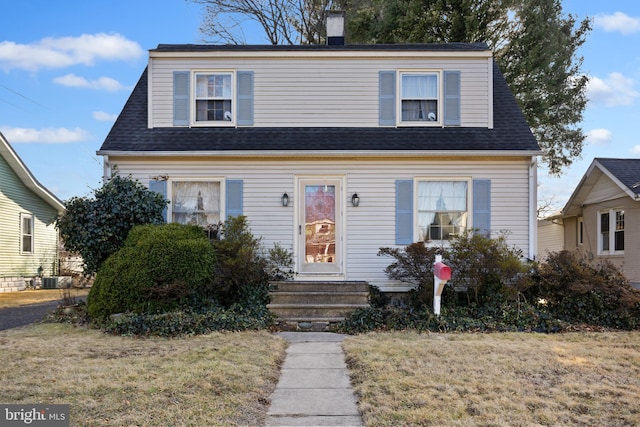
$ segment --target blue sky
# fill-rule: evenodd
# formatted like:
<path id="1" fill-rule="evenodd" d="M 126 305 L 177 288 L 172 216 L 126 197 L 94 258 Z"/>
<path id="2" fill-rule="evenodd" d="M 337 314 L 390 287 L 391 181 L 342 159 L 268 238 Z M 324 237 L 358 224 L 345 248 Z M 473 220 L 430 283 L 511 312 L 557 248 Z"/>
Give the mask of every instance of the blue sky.
<path id="1" fill-rule="evenodd" d="M 198 29 L 203 15 L 201 6 L 181 0 L 67 0 L 60 2 L 45 0 L 24 0 L 6 5 L 0 15 L 0 130 L 38 180 L 61 199 L 88 195 L 101 184 L 102 159 L 95 155 L 147 63 L 147 51 L 162 43 L 200 43 L 204 40 Z M 589 101 L 582 126 L 588 136 L 582 157 L 559 178 L 549 177 L 541 167 L 539 174 L 539 198 L 561 209 L 594 157 L 640 158 L 640 138 L 636 129 L 640 116 L 640 2 L 625 0 L 562 0 L 564 11 L 580 18 L 594 18 L 594 27 L 581 51 L 584 58 L 583 71 L 590 76 Z M 247 43 L 266 43 L 262 34 L 248 35 Z"/>

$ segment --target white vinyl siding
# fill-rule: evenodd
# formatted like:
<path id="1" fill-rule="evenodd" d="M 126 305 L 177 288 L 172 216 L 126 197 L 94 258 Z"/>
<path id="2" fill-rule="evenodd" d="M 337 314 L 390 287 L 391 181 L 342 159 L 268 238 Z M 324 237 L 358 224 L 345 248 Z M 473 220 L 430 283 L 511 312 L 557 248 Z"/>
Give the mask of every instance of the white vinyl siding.
<path id="1" fill-rule="evenodd" d="M 445 58 L 435 59 L 395 58 L 391 59 L 343 58 L 271 58 L 249 57 L 243 58 L 188 59 L 153 58 L 149 65 L 149 73 L 151 97 L 151 127 L 173 127 L 173 71 L 208 69 L 248 70 L 254 73 L 253 126 L 260 127 L 301 126 L 379 127 L 379 71 L 418 69 L 460 70 L 460 93 L 461 126 L 486 127 L 490 125 L 489 97 L 491 78 L 486 58 L 462 59 Z"/>
<path id="2" fill-rule="evenodd" d="M 427 170 L 430 178 L 455 178 L 461 170 L 472 179 L 491 179 L 491 225 L 492 237 L 504 233 L 508 243 L 520 247 L 528 258 L 529 210 L 535 208 L 528 205 L 528 177 L 530 158 L 480 161 L 476 160 L 409 159 L 393 158 L 383 160 L 345 159 L 284 161 L 280 159 L 264 159 L 224 161 L 201 158 L 169 158 L 155 159 L 131 158 L 118 158 L 111 156 L 111 165 L 117 165 L 120 172 L 147 183 L 152 176 L 167 175 L 171 179 L 203 178 L 215 171 L 215 177 L 223 177 L 227 180 L 242 180 L 243 189 L 242 212 L 248 218 L 252 232 L 263 239 L 264 247 L 271 248 L 275 242 L 292 251 L 294 243 L 294 227 L 297 195 L 295 185 L 295 176 L 345 176 L 345 187 L 342 192 L 345 223 L 345 279 L 350 280 L 365 280 L 386 290 L 406 290 L 406 285 L 390 283 L 383 270 L 392 260 L 376 255 L 380 247 L 395 247 L 396 230 L 395 223 L 396 212 L 395 207 L 396 181 L 424 177 Z M 285 191 L 292 199 L 288 207 L 282 207 L 281 196 Z M 358 207 L 351 206 L 350 197 L 355 192 L 361 199 Z M 474 207 L 468 206 L 471 213 Z"/>

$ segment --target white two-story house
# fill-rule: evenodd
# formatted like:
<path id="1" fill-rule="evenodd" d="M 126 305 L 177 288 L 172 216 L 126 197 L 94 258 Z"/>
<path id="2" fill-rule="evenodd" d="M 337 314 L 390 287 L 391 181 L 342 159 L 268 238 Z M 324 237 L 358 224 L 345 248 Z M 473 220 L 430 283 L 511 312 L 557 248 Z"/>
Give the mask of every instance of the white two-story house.
<path id="1" fill-rule="evenodd" d="M 525 258 L 536 255 L 536 158 L 541 151 L 486 44 L 453 43 L 418 45 L 328 45 L 324 46 L 160 45 L 150 51 L 148 65 L 98 153 L 104 158 L 105 179 L 117 170 L 121 175 L 131 175 L 169 199 L 166 221 L 206 225 L 224 221 L 229 215 L 246 215 L 252 231 L 269 248 L 276 242 L 294 253 L 296 280 L 365 281 L 387 292 L 407 291 L 406 285 L 388 280 L 384 270 L 391 260 L 377 255 L 380 247 L 400 247 L 420 240 L 429 245 L 444 245 L 464 230 L 475 229 L 493 236 L 506 233 L 507 242 L 522 249 Z"/>

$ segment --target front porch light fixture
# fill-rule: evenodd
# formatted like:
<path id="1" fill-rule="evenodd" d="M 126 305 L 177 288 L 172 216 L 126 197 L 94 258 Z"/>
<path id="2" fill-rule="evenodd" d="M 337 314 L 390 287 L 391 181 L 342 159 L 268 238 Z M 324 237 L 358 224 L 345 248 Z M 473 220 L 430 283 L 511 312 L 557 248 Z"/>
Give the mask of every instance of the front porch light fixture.
<path id="1" fill-rule="evenodd" d="M 289 204 L 290 199 L 287 193 L 286 192 L 282 194 L 281 201 L 283 207 L 287 207 Z"/>
<path id="2" fill-rule="evenodd" d="M 360 202 L 360 199 L 357 193 L 354 193 L 351 198 L 351 202 L 354 207 L 358 207 Z"/>

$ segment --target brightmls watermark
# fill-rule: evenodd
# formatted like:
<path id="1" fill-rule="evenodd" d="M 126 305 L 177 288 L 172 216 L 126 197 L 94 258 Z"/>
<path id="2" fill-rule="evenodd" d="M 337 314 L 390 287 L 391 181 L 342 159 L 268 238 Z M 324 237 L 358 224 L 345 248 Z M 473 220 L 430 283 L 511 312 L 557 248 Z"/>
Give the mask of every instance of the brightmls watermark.
<path id="1" fill-rule="evenodd" d="M 52 427 L 69 427 L 69 404 L 44 405 L 40 404 L 35 405 L 13 404 L 0 404 L 0 426 L 21 426 Z"/>

